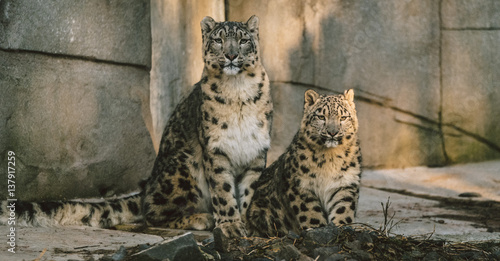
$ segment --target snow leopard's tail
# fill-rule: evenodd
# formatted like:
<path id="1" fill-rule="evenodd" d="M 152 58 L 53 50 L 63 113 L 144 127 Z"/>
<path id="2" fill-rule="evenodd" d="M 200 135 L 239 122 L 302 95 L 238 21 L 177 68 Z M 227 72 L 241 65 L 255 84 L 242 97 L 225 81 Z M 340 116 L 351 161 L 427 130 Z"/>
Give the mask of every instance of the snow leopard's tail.
<path id="1" fill-rule="evenodd" d="M 137 222 L 142 220 L 141 201 L 141 194 L 137 194 L 126 197 L 95 202 L 61 201 L 39 202 L 2 201 L 0 207 L 0 224 L 5 225 L 38 226 L 79 225 L 107 228 L 120 224 Z"/>

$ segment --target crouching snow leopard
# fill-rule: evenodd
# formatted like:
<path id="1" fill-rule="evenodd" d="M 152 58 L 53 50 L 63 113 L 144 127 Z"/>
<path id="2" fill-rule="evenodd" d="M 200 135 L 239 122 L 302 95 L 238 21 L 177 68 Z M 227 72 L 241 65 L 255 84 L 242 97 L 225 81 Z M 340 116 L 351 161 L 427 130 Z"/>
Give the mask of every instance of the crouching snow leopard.
<path id="1" fill-rule="evenodd" d="M 304 112 L 300 128 L 289 147 L 274 163 L 264 170 L 258 181 L 254 182 L 251 186 L 255 191 L 246 214 L 247 226 L 249 232 L 255 235 L 267 236 L 284 235 L 290 230 L 298 232 L 302 229 L 323 226 L 332 221 L 335 225 L 347 224 L 353 222 L 357 205 L 361 171 L 361 154 L 357 135 L 358 125 L 354 101 L 354 90 L 348 90 L 342 95 L 320 95 L 309 89 L 305 94 Z"/>
<path id="2" fill-rule="evenodd" d="M 187 97 L 178 104 L 171 116 L 163 133 L 158 154 L 151 175 L 144 183 L 140 194 L 120 199 L 98 203 L 58 202 L 21 203 L 15 208 L 21 223 L 38 225 L 49 224 L 66 224 L 108 227 L 124 222 L 145 221 L 148 225 L 184 229 L 209 230 L 218 225 L 227 237 L 242 236 L 246 234 L 242 218 L 245 214 L 246 208 L 253 192 L 249 185 L 258 178 L 266 164 L 266 156 L 270 143 L 270 132 L 272 116 L 272 105 L 268 77 L 260 60 L 258 20 L 257 16 L 252 16 L 246 23 L 236 22 L 217 22 L 210 17 L 206 17 L 201 21 L 204 68 L 201 79 Z M 0 223 L 7 223 L 6 202 L 3 202 L 3 213 L 0 219 Z"/>

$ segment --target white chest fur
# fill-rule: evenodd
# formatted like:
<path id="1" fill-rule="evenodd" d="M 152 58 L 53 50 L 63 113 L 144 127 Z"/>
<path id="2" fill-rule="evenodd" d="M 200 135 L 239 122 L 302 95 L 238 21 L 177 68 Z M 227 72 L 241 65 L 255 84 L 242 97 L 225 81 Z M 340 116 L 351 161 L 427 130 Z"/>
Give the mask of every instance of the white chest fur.
<path id="1" fill-rule="evenodd" d="M 226 128 L 221 128 L 218 126 L 211 126 L 210 131 L 210 141 L 208 145 L 209 150 L 217 148 L 225 152 L 231 161 L 231 163 L 237 167 L 244 167 L 266 149 L 270 148 L 270 136 L 267 128 L 263 126 L 265 119 L 265 108 L 263 103 L 257 104 L 251 100 L 258 94 L 259 90 L 258 84 L 263 80 L 258 77 L 248 77 L 242 76 L 229 79 L 224 79 L 220 87 L 227 104 L 217 106 L 216 116 L 219 124 L 226 124 Z"/>
<path id="2" fill-rule="evenodd" d="M 238 165 L 243 165 L 248 163 L 259 155 L 264 149 L 268 149 L 270 145 L 270 138 L 268 133 L 258 126 L 259 120 L 253 115 L 247 115 L 238 119 L 234 116 L 233 122 L 239 121 L 239 124 L 231 124 L 226 133 L 226 139 L 222 141 L 221 146 L 224 147 L 232 161 Z"/>
<path id="3" fill-rule="evenodd" d="M 212 148 L 218 148 L 225 152 L 234 165 L 243 167 L 258 156 L 262 151 L 269 148 L 270 144 L 270 137 L 268 131 L 261 127 L 261 123 L 257 114 L 258 110 L 249 105 L 240 107 L 240 111 L 234 112 L 223 118 L 227 123 L 227 129 L 221 130 L 217 135 L 213 135 L 212 142 L 208 145 Z"/>
<path id="4" fill-rule="evenodd" d="M 322 168 L 316 168 L 313 163 L 310 167 L 312 173 L 316 173 L 316 178 L 307 177 L 305 182 L 300 183 L 307 189 L 314 192 L 319 197 L 321 204 L 325 207 L 333 192 L 339 188 L 343 187 L 347 187 L 353 184 L 359 184 L 359 168 L 351 167 L 345 171 L 341 170 L 343 160 L 336 157 L 327 157 L 327 161 Z"/>

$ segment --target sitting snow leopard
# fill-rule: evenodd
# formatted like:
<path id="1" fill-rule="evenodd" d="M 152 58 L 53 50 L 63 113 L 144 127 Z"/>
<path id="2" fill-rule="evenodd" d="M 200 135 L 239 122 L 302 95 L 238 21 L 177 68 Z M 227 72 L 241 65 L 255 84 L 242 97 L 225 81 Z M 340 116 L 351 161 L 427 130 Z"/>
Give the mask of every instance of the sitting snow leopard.
<path id="1" fill-rule="evenodd" d="M 201 20 L 204 68 L 201 79 L 194 87 L 193 91 L 177 105 L 171 116 L 163 133 L 158 154 L 150 177 L 144 182 L 142 192 L 138 195 L 100 203 L 56 202 L 22 203 L 16 207 L 18 217 L 25 223 L 38 224 L 50 223 L 109 227 L 120 223 L 144 220 L 148 225 L 182 229 L 211 230 L 217 225 L 227 237 L 244 236 L 246 232 L 242 219 L 246 209 L 242 205 L 246 207 L 253 193 L 249 185 L 258 178 L 266 164 L 266 156 L 270 143 L 270 132 L 273 108 L 270 93 L 269 80 L 260 58 L 258 25 L 259 19 L 253 15 L 246 23 L 236 22 L 217 22 L 209 16 Z M 0 223 L 7 223 L 6 214 L 6 202 L 4 202 L 2 217 Z"/>
<path id="2" fill-rule="evenodd" d="M 353 90 L 348 90 L 342 95 L 320 95 L 309 89 L 305 94 L 304 112 L 300 128 L 287 150 L 274 163 L 264 170 L 258 181 L 254 182 L 251 186 L 255 191 L 246 214 L 247 226 L 248 231 L 255 235 L 265 236 L 286 235 L 290 229 L 298 233 L 301 229 L 323 226 L 332 221 L 336 225 L 348 224 L 353 222 L 357 205 L 361 172 L 361 154 L 358 139 L 358 122 L 355 108 Z"/>

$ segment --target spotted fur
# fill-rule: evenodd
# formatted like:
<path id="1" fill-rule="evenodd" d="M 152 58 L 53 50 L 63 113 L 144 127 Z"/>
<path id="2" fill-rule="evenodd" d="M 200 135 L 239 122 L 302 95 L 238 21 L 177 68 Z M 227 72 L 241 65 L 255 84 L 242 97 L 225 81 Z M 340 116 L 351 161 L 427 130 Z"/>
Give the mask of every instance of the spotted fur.
<path id="1" fill-rule="evenodd" d="M 201 23 L 202 33 L 204 69 L 201 80 L 195 85 L 192 92 L 176 106 L 164 130 L 158 154 L 150 177 L 145 181 L 138 206 L 147 225 L 184 229 L 209 230 L 218 225 L 227 237 L 246 235 L 242 218 L 253 194 L 250 184 L 258 178 L 266 163 L 266 156 L 270 143 L 270 132 L 272 116 L 272 105 L 268 77 L 261 63 L 259 45 L 258 25 L 259 19 L 253 15 L 246 23 L 236 22 L 215 22 L 211 17 L 205 17 Z M 100 221 L 114 214 L 121 214 L 119 210 L 87 205 L 85 209 L 78 203 L 65 203 L 69 212 L 77 212 L 82 214 L 72 216 L 79 222 L 98 226 L 102 223 L 113 226 L 116 222 Z M 60 203 L 52 205 L 43 203 L 39 205 L 27 206 L 27 211 L 20 215 L 33 222 L 46 208 L 55 210 L 49 217 L 57 217 L 62 207 Z M 91 213 L 96 216 L 99 211 L 101 218 L 87 222 Z M 111 218 L 119 223 L 121 219 Z"/>
<path id="2" fill-rule="evenodd" d="M 266 163 L 266 154 L 270 144 L 270 134 L 272 107 L 268 78 L 259 58 L 258 31 L 258 18 L 253 16 L 246 23 L 234 22 L 216 22 L 208 16 L 201 21 L 203 44 L 203 57 L 205 65 L 201 81 L 196 84 L 191 94 L 177 107 L 165 129 L 153 172 L 146 185 L 146 196 L 143 203 L 146 219 L 149 224 L 174 228 L 195 229 L 212 229 L 215 223 L 228 236 L 240 236 L 246 234 L 240 212 L 244 213 L 245 209 L 240 206 L 249 200 L 253 193 L 244 191 L 250 191 L 249 184 L 259 176 Z"/>
<path id="3" fill-rule="evenodd" d="M 297 232 L 304 229 L 323 226 L 332 221 L 336 225 L 348 224 L 353 222 L 357 205 L 361 172 L 361 154 L 357 135 L 358 125 L 354 101 L 354 90 L 348 90 L 342 95 L 320 95 L 309 89 L 305 94 L 304 113 L 299 131 L 284 154 L 270 166 L 264 170 L 258 181 L 251 185 L 255 192 L 247 212 L 247 227 L 250 232 L 255 235 L 267 236 L 284 235 L 290 230 Z"/>
<path id="4" fill-rule="evenodd" d="M 4 201 L 0 203 L 0 224 L 18 225 L 25 226 L 43 226 L 66 225 L 82 225 L 107 228 L 123 223 L 132 223 L 142 220 L 141 209 L 141 194 L 132 195 L 116 199 L 85 201 L 58 201 L 36 202 L 8 201 Z M 17 219 L 13 219 L 10 212 L 9 206 L 14 206 Z"/>

